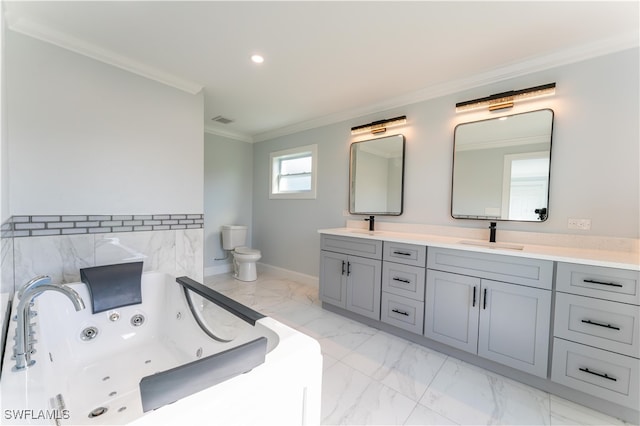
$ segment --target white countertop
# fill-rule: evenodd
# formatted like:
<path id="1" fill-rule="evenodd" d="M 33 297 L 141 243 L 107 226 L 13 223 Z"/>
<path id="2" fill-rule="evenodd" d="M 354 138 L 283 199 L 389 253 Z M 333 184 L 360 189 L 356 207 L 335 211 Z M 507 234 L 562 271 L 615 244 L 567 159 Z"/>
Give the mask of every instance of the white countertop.
<path id="1" fill-rule="evenodd" d="M 416 233 L 407 233 L 382 230 L 370 232 L 365 229 L 351 228 L 334 228 L 332 229 L 321 229 L 317 232 L 321 234 L 370 239 L 401 243 L 414 244 L 436 247 L 497 254 L 555 261 L 616 268 L 640 271 L 640 253 L 636 252 L 597 250 L 568 247 L 510 243 L 495 243 L 491 244 L 486 241 L 457 237 Z M 517 247 L 523 249 L 513 249 Z"/>

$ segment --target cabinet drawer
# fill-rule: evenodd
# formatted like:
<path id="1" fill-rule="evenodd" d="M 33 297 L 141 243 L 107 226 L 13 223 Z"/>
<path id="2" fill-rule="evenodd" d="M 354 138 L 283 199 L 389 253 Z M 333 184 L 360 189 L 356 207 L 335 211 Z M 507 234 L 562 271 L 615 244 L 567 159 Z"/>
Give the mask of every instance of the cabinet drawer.
<path id="1" fill-rule="evenodd" d="M 387 242 L 385 240 L 383 250 L 383 260 L 416 266 L 425 267 L 426 261 L 426 246 L 400 243 Z"/>
<path id="2" fill-rule="evenodd" d="M 637 410 L 639 390 L 640 364 L 637 359 L 568 341 L 555 337 L 554 344 L 551 380 L 556 382 L 581 391 Z"/>
<path id="3" fill-rule="evenodd" d="M 640 275 L 640 271 L 636 271 L 611 268 L 587 265 L 583 265 L 559 262 L 557 268 L 556 285 L 556 289 L 560 291 L 639 305 L 640 303 L 640 291 L 639 287 Z"/>
<path id="4" fill-rule="evenodd" d="M 391 262 L 383 262 L 382 290 L 390 293 L 420 301 L 424 301 L 425 283 L 425 269 L 419 267 L 393 263 Z"/>
<path id="5" fill-rule="evenodd" d="M 348 254 L 375 259 L 382 259 L 382 241 L 362 238 L 356 238 L 328 235 L 322 235 L 321 242 L 321 249 L 329 251 Z"/>
<path id="6" fill-rule="evenodd" d="M 424 302 L 418 301 L 400 296 L 383 292 L 381 299 L 381 321 L 417 334 L 422 334 L 423 329 L 424 309 Z"/>
<path id="7" fill-rule="evenodd" d="M 558 292 L 556 298 L 554 335 L 562 338 L 639 358 L 640 354 L 638 323 L 640 315 L 640 309 L 636 306 L 581 296 L 567 294 Z"/>
<path id="8" fill-rule="evenodd" d="M 524 285 L 546 289 L 552 289 L 553 262 L 549 261 L 502 255 L 441 248 L 429 248 L 427 259 L 427 268 L 494 280 Z"/>

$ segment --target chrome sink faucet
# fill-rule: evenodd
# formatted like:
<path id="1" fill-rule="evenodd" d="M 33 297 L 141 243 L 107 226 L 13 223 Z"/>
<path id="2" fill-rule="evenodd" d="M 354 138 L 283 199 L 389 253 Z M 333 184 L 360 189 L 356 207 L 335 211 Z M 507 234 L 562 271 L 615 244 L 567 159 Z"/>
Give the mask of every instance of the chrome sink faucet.
<path id="1" fill-rule="evenodd" d="M 19 293 L 19 302 L 17 308 L 17 322 L 15 339 L 14 354 L 16 364 L 11 371 L 21 371 L 35 364 L 35 360 L 31 360 L 31 356 L 34 352 L 33 347 L 33 343 L 30 320 L 32 313 L 30 309 L 32 302 L 37 296 L 46 291 L 56 291 L 61 293 L 68 297 L 73 304 L 77 312 L 84 309 L 85 305 L 83 300 L 76 291 L 65 285 L 51 283 L 50 277 L 42 276 L 32 280 L 23 287 Z"/>

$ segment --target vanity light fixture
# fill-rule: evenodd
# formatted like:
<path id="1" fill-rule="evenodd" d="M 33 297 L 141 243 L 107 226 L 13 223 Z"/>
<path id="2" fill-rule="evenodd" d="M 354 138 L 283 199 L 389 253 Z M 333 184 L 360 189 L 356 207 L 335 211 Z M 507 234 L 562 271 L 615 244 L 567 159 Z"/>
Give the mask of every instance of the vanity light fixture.
<path id="1" fill-rule="evenodd" d="M 387 128 L 397 126 L 403 125 L 407 123 L 406 116 L 399 116 L 393 118 L 375 121 L 370 123 L 354 127 L 351 128 L 351 134 L 356 135 L 366 133 L 377 134 L 386 132 Z"/>
<path id="2" fill-rule="evenodd" d="M 456 103 L 456 113 L 469 111 L 479 109 L 486 108 L 490 111 L 500 110 L 513 107 L 516 102 L 547 96 L 555 95 L 556 82 L 515 91 L 509 91 L 491 95 L 487 97 Z"/>

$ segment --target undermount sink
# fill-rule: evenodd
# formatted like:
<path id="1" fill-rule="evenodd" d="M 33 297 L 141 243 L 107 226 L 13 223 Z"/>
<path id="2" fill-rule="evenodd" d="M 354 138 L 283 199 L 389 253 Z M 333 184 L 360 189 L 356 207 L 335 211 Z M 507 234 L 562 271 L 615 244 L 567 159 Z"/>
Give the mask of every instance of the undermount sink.
<path id="1" fill-rule="evenodd" d="M 382 233 L 384 231 L 370 231 L 367 229 L 348 229 L 347 232 L 352 233 L 362 234 L 371 235 L 378 235 Z"/>
<path id="2" fill-rule="evenodd" d="M 463 244 L 479 246 L 494 249 L 524 250 L 524 246 L 519 244 L 504 243 L 492 242 L 481 241 L 467 240 L 461 240 L 459 243 Z"/>

